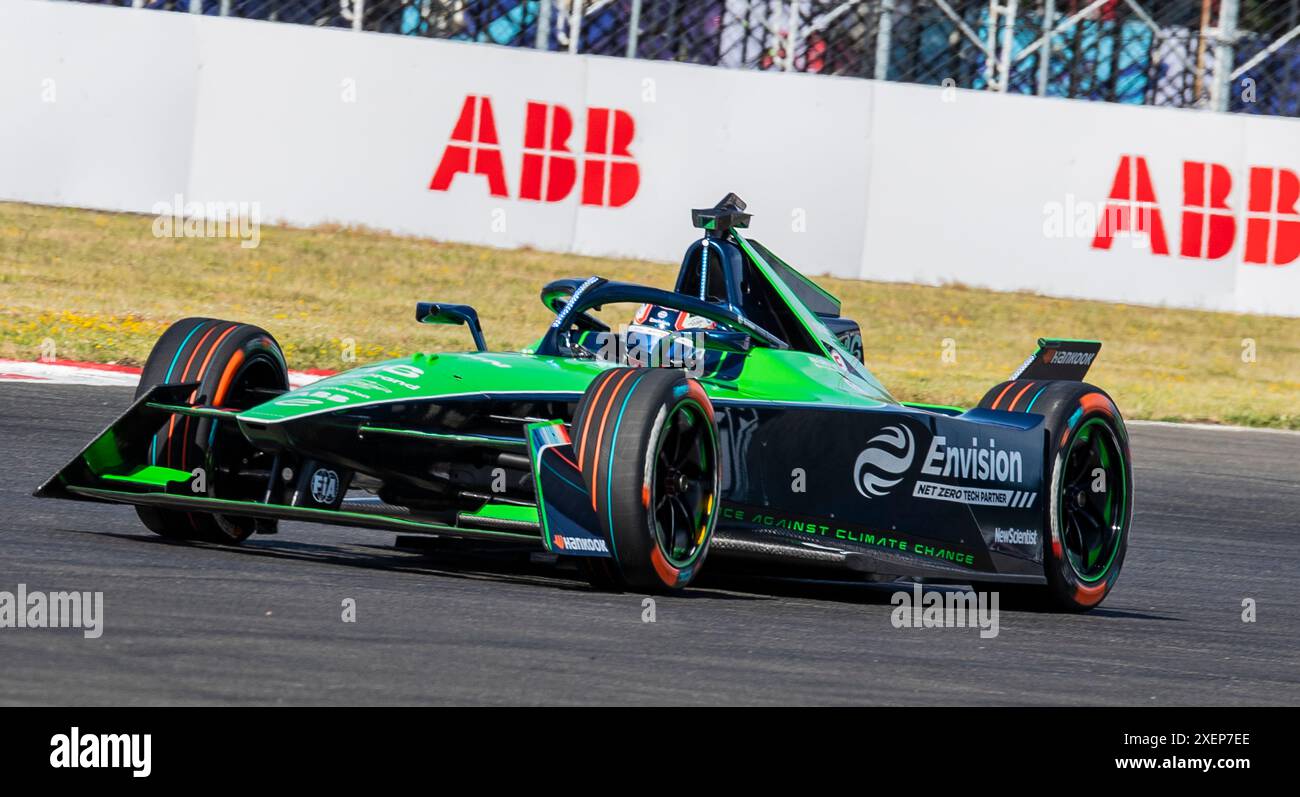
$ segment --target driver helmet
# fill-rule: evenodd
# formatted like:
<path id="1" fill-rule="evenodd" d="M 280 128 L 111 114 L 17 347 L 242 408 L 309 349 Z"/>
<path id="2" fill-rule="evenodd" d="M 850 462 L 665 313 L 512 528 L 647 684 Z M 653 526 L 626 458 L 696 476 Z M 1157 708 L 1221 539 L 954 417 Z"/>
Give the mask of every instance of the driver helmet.
<path id="1" fill-rule="evenodd" d="M 639 307 L 625 333 L 626 363 L 632 366 L 680 366 L 690 362 L 700 354 L 695 345 L 695 331 L 716 329 L 716 324 L 709 319 L 671 308 L 647 303 Z"/>

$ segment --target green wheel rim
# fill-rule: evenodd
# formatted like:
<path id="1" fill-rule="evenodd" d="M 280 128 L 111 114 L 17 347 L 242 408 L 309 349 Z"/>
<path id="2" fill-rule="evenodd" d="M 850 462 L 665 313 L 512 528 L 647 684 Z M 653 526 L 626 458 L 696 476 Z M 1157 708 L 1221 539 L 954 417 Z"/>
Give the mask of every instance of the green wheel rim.
<path id="1" fill-rule="evenodd" d="M 1121 547 L 1128 520 L 1128 492 L 1126 459 L 1119 441 L 1110 425 L 1101 417 L 1093 417 L 1084 422 L 1071 441 L 1064 460 L 1058 507 L 1058 523 L 1066 558 L 1075 574 L 1081 581 L 1093 583 L 1103 579 L 1109 572 Z"/>
<path id="2" fill-rule="evenodd" d="M 708 415 L 694 400 L 684 400 L 673 406 L 662 426 L 654 457 L 648 508 L 657 543 L 668 562 L 679 569 L 689 566 L 703 550 L 706 532 L 717 503 L 715 492 L 716 444 Z"/>

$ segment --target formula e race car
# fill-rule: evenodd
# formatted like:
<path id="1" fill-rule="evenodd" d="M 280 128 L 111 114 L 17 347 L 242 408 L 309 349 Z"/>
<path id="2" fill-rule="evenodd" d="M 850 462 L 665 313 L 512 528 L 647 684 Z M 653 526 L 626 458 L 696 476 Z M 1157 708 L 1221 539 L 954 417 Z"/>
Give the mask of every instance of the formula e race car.
<path id="1" fill-rule="evenodd" d="M 706 556 L 803 576 L 994 585 L 1058 610 L 1084 610 L 1099 604 L 1114 585 L 1125 556 L 1132 515 L 1132 475 L 1125 423 L 1107 393 L 1082 381 L 1101 346 L 1097 341 L 1044 339 L 1010 379 L 994 386 L 973 410 L 896 401 L 864 365 L 860 325 L 840 316 L 840 302 L 744 233 L 750 218 L 741 199 L 730 194 L 714 207 L 692 212 L 703 234 L 688 247 L 673 291 L 595 277 L 552 281 L 540 294 L 555 319 L 531 348 L 516 352 L 489 352 L 474 308 L 454 304 L 418 302 L 419 323 L 466 325 L 476 351 L 420 354 L 354 369 L 290 391 L 284 355 L 272 335 L 255 326 L 203 318 L 179 320 L 162 335 L 147 360 L 133 406 L 36 492 L 38 496 L 132 504 L 146 527 L 167 538 L 237 544 L 253 533 L 274 533 L 280 520 L 320 522 L 416 534 L 531 545 L 572 563 L 598 588 L 650 591 L 685 588 L 700 571 Z"/>

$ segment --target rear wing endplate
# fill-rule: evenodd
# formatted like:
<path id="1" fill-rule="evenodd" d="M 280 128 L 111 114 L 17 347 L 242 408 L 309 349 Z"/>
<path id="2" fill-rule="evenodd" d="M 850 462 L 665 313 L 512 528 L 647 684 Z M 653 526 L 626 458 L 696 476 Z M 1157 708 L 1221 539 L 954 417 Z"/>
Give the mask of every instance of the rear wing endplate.
<path id="1" fill-rule="evenodd" d="M 1024 361 L 1020 367 L 1010 378 L 1013 380 L 1022 379 L 1083 381 L 1102 345 L 1100 341 L 1089 340 L 1047 339 L 1043 338 L 1038 340 L 1038 350 Z"/>

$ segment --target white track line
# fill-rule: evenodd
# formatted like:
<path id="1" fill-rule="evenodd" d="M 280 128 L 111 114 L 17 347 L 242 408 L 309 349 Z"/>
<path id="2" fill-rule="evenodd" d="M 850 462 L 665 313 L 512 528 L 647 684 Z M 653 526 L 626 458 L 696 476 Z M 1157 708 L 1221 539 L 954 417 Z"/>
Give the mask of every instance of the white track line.
<path id="1" fill-rule="evenodd" d="M 134 386 L 138 384 L 141 369 L 136 367 L 59 361 L 49 362 L 35 362 L 8 360 L 0 360 L 0 382 L 15 382 L 55 384 L 110 386 Z M 315 382 L 329 374 L 289 371 L 290 386 L 296 388 Z"/>
<path id="2" fill-rule="evenodd" d="M 1300 436 L 1300 431 L 1282 429 L 1201 423 L 1140 420 L 1125 420 L 1126 426 L 1142 426 L 1170 428 L 1184 430 L 1190 429 L 1242 433 L 1257 433 L 1296 436 Z"/>

